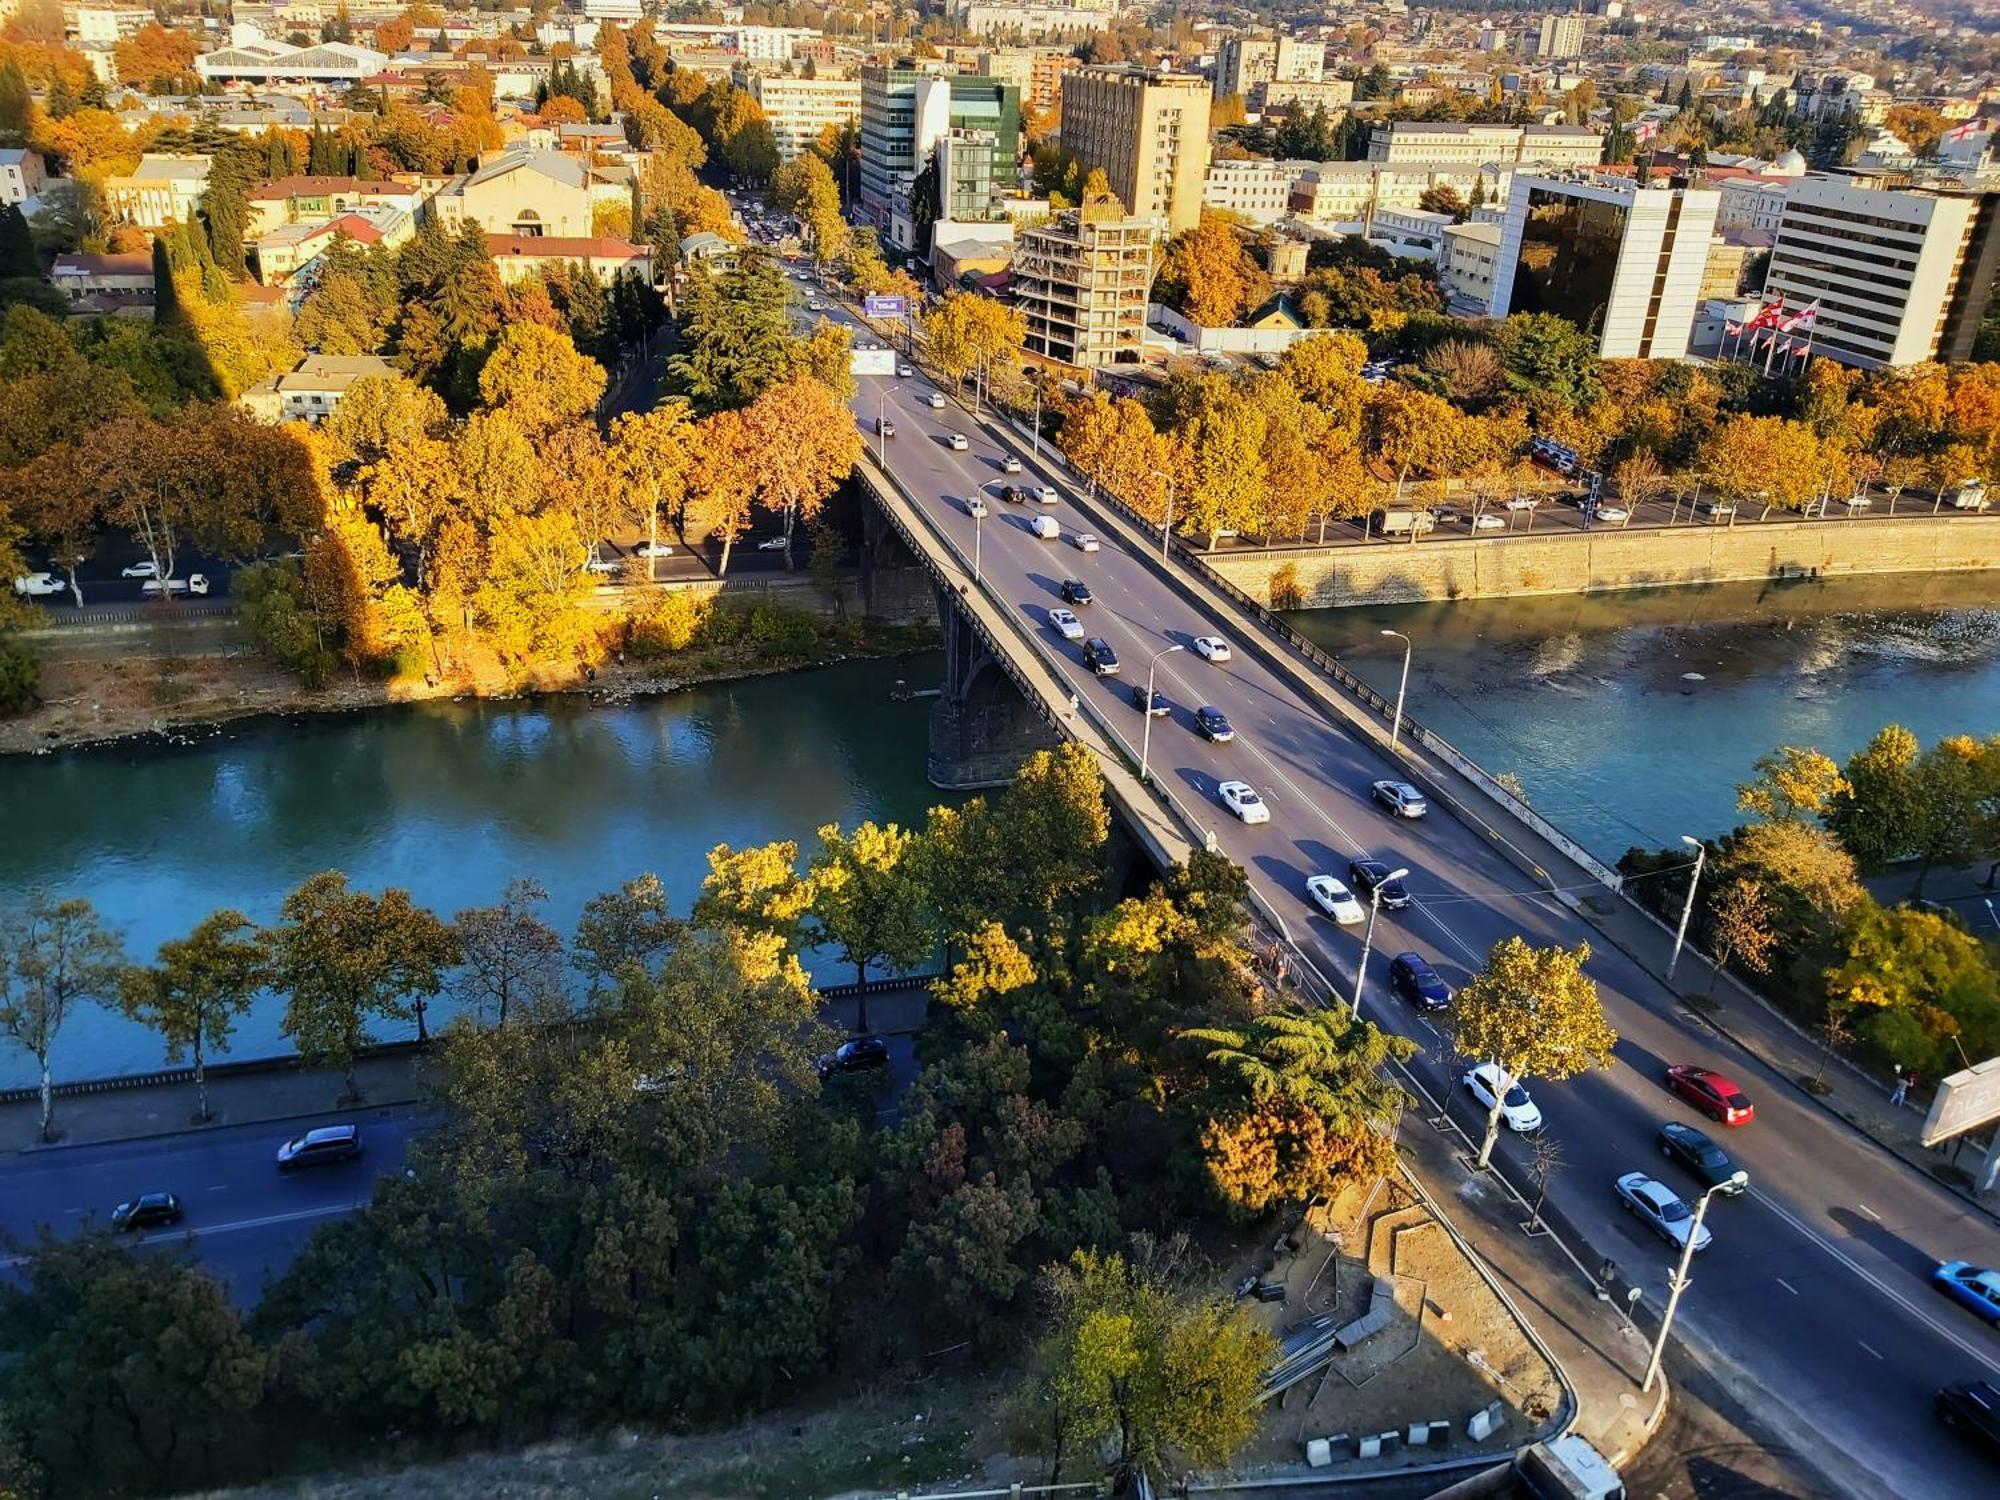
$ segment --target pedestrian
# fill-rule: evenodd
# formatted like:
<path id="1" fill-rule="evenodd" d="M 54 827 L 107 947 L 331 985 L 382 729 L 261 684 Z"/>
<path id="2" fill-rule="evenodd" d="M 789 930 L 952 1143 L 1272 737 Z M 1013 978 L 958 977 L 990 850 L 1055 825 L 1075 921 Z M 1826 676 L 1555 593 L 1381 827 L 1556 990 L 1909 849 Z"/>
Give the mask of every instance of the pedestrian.
<path id="1" fill-rule="evenodd" d="M 1902 1107 L 1905 1103 L 1911 1080 L 1909 1076 L 1904 1074 L 1898 1064 L 1896 1071 L 1897 1076 L 1895 1085 L 1890 1097 L 1890 1102 L 1893 1107 Z"/>

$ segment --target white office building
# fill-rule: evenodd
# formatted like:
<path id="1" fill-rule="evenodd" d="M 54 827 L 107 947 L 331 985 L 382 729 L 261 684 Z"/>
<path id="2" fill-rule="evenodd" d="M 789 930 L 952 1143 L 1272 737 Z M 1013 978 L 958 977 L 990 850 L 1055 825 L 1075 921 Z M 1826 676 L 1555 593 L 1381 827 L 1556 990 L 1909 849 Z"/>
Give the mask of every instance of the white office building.
<path id="1" fill-rule="evenodd" d="M 1476 165 L 1488 163 L 1566 168 L 1586 168 L 1598 165 L 1602 154 L 1602 134 L 1594 128 L 1563 125 L 1526 126 L 1446 122 L 1397 122 L 1371 130 L 1367 160 L 1390 165 Z"/>
<path id="2" fill-rule="evenodd" d="M 1247 98 L 1258 85 L 1277 82 L 1296 83 L 1320 82 L 1324 76 L 1325 44 L 1284 37 L 1229 36 L 1218 46 L 1215 76 L 1216 96 L 1240 95 Z"/>
<path id="3" fill-rule="evenodd" d="M 1569 59 L 1581 56 L 1584 48 L 1585 26 L 1583 16 L 1576 14 L 1547 15 L 1541 20 L 1536 50 L 1537 58 L 1553 60 Z"/>
<path id="4" fill-rule="evenodd" d="M 862 84 L 858 78 L 819 77 L 815 78 L 756 73 L 749 80 L 749 92 L 768 118 L 781 161 L 791 161 L 810 147 L 825 127 L 841 125 L 860 117 Z"/>
<path id="5" fill-rule="evenodd" d="M 1289 214 L 1293 184 L 1306 172 L 1319 164 L 1308 161 L 1236 160 L 1211 160 L 1205 177 L 1202 202 L 1204 208 L 1230 212 L 1255 225 L 1270 225 Z"/>

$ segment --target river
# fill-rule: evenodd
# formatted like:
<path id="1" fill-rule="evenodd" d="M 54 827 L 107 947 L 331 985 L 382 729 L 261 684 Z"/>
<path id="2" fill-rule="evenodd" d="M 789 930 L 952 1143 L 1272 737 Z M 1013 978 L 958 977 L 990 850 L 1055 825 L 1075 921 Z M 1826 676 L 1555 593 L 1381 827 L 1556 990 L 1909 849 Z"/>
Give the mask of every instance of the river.
<path id="1" fill-rule="evenodd" d="M 288 890 L 321 869 L 341 869 L 358 889 L 401 886 L 441 914 L 496 901 L 508 878 L 531 873 L 551 892 L 545 917 L 567 933 L 587 898 L 648 870 L 659 876 L 681 914 L 697 893 L 711 847 L 792 838 L 808 844 L 821 824 L 874 818 L 918 825 L 939 794 L 925 780 L 927 701 L 892 702 L 895 679 L 934 685 L 942 659 L 931 653 L 899 661 L 855 662 L 603 706 L 577 698 L 422 704 L 375 711 L 237 724 L 183 746 L 123 745 L 0 761 L 0 902 L 38 886 L 89 897 L 139 960 L 219 906 L 268 922 Z M 64 1079 L 160 1067 L 158 1038 L 118 1014 L 89 1006 L 73 1014 L 58 1039 L 54 1071 Z M 278 1001 L 268 999 L 240 1023 L 230 1050 L 240 1057 L 283 1052 Z M 0 1086 L 32 1082 L 32 1059 L 0 1043 Z"/>
<path id="2" fill-rule="evenodd" d="M 1414 642 L 1407 711 L 1491 771 L 1518 775 L 1534 807 L 1597 854 L 1613 861 L 1630 845 L 1670 846 L 1683 834 L 1714 835 L 1736 825 L 1735 789 L 1758 757 L 1781 743 L 1811 746 L 1843 759 L 1888 722 L 1900 722 L 1928 743 L 1946 734 L 2000 734 L 2000 572 L 1708 587 L 1299 612 L 1287 619 L 1390 698 L 1396 693 L 1404 648 L 1383 629 L 1400 630 Z"/>

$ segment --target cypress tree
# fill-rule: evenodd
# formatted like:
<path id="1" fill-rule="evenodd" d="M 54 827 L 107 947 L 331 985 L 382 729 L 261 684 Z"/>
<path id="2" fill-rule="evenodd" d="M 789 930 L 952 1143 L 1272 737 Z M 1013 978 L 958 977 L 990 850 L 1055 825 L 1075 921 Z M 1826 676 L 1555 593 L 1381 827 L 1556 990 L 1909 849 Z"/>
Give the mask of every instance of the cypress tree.
<path id="1" fill-rule="evenodd" d="M 19 207 L 11 204 L 0 208 L 0 279 L 39 277 L 41 269 L 27 222 Z"/>
<path id="2" fill-rule="evenodd" d="M 153 270 L 155 285 L 155 327 L 180 329 L 184 322 L 173 279 L 173 265 L 167 241 L 169 235 L 164 231 L 154 239 L 152 250 Z"/>

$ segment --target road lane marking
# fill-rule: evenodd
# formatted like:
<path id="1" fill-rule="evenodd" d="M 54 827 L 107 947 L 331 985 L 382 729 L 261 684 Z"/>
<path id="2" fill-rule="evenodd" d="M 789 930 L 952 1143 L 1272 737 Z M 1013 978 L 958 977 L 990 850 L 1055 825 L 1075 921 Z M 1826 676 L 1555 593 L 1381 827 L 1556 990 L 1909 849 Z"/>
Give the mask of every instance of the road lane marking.
<path id="1" fill-rule="evenodd" d="M 1776 1279 L 1779 1285 L 1783 1287 L 1789 1292 L 1796 1296 L 1801 1295 L 1796 1287 L 1792 1286 L 1785 1278 L 1780 1277 Z"/>
<path id="2" fill-rule="evenodd" d="M 1881 1216 L 1868 1205 L 1857 1201 L 1857 1207 L 1871 1218 L 1878 1222 L 1883 1222 Z"/>
<path id="3" fill-rule="evenodd" d="M 1884 1356 L 1864 1341 L 1857 1340 L 1861 1348 L 1880 1361 L 1884 1360 Z"/>
<path id="4" fill-rule="evenodd" d="M 199 1238 L 280 1224 L 355 1212 L 366 1205 L 360 1202 L 328 1205 L 213 1225 L 183 1228 L 143 1235 L 135 1243 L 145 1245 L 173 1243 L 188 1238 Z M 10 1269 L 27 1263 L 29 1256 L 14 1256 L 0 1259 L 0 1269 Z"/>

